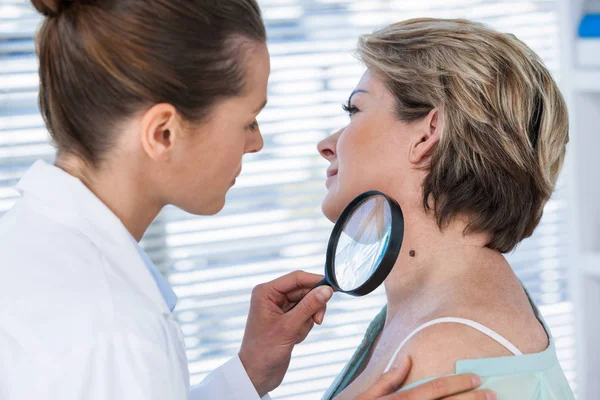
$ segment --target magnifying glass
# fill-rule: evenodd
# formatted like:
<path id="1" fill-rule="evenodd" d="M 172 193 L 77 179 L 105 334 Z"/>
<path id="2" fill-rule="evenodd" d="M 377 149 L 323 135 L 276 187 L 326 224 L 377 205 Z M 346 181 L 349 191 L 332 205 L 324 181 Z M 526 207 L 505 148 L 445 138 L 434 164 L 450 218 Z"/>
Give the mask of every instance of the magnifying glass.
<path id="1" fill-rule="evenodd" d="M 391 271 L 399 255 L 404 235 L 404 220 L 402 210 L 396 201 L 379 191 L 369 191 L 360 195 L 351 202 L 342 213 L 334 227 L 328 244 L 325 268 L 325 276 L 313 289 L 326 284 L 339 292 L 355 296 L 363 296 L 372 292 L 383 283 Z"/>

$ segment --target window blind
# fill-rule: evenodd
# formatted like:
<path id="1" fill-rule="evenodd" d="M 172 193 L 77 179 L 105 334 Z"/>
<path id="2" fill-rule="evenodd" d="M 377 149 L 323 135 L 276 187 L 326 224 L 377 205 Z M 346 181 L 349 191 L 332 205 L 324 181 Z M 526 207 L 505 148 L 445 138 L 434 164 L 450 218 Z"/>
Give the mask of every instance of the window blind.
<path id="1" fill-rule="evenodd" d="M 540 54 L 554 74 L 559 78 L 557 14 L 555 0 L 424 0 L 417 2 L 398 0 L 261 0 L 261 5 L 268 31 L 272 68 L 269 87 L 269 104 L 259 118 L 265 141 L 264 151 L 246 157 L 238 184 L 230 191 L 225 209 L 215 217 L 195 217 L 168 206 L 152 224 L 142 242 L 148 254 L 169 279 L 179 297 L 175 313 L 185 337 L 193 384 L 239 351 L 252 287 L 296 269 L 318 273 L 322 271 L 327 240 L 332 226 L 320 213 L 320 203 L 325 193 L 324 183 L 326 163 L 316 152 L 316 143 L 349 121 L 340 107 L 358 81 L 364 69 L 352 55 L 358 36 L 390 23 L 413 17 L 467 18 L 482 22 L 502 31 L 513 33 Z M 30 165 L 39 157 L 52 162 L 54 154 L 37 107 L 37 64 L 32 37 L 41 19 L 26 0 L 0 0 L 0 216 L 14 203 L 17 193 L 12 188 Z M 544 217 L 534 236 L 524 242 L 508 257 L 513 267 L 540 306 L 555 337 L 560 360 L 574 388 L 576 384 L 572 306 L 567 288 L 569 261 L 567 257 L 570 240 L 567 234 L 567 183 L 560 180 L 558 190 L 546 207 Z M 352 354 L 369 322 L 385 303 L 384 292 L 380 289 L 365 298 L 353 298 L 336 295 L 331 303 L 323 326 L 315 328 L 307 340 L 295 349 L 289 372 L 282 385 L 272 394 L 275 399 L 318 399 Z"/>

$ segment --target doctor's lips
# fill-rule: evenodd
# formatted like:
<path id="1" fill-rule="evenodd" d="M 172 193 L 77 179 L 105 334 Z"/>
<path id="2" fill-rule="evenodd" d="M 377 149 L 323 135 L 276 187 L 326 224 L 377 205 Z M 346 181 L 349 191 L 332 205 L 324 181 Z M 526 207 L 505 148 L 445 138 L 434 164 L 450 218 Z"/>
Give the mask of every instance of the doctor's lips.
<path id="1" fill-rule="evenodd" d="M 241 173 L 241 168 L 240 168 L 236 175 L 234 177 L 231 182 L 233 183 L 231 184 L 235 184 L 237 178 L 237 176 L 238 178 Z"/>

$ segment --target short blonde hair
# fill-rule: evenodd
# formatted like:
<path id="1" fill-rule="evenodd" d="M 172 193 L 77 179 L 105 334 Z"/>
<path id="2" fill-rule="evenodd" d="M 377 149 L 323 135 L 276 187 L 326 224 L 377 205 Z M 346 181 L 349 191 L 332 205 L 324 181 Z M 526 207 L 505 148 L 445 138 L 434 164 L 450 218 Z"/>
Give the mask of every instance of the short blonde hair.
<path id="1" fill-rule="evenodd" d="M 396 23 L 359 39 L 358 55 L 373 75 L 383 80 L 396 102 L 395 112 L 400 119 L 407 122 L 419 120 L 437 108 L 442 125 L 440 139 L 433 153 L 423 185 L 423 203 L 426 210 L 434 211 L 440 229 L 461 213 L 470 217 L 466 232 L 486 232 L 491 235 L 488 247 L 504 252 L 510 251 L 523 239 L 530 236 L 541 219 L 544 206 L 552 194 L 564 160 L 568 134 L 568 115 L 564 100 L 555 82 L 539 57 L 529 47 L 512 35 L 501 33 L 467 20 L 414 19 Z"/>

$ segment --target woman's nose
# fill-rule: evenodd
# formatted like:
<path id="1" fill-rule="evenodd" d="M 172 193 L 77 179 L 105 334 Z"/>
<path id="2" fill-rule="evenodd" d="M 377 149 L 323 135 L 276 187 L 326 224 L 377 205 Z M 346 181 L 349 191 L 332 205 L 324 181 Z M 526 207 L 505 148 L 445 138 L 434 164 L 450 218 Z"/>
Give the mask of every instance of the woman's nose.
<path id="1" fill-rule="evenodd" d="M 322 157 L 329 161 L 330 161 L 336 157 L 336 151 L 337 141 L 343 129 L 340 130 L 323 140 L 317 145 L 317 148 Z"/>

